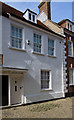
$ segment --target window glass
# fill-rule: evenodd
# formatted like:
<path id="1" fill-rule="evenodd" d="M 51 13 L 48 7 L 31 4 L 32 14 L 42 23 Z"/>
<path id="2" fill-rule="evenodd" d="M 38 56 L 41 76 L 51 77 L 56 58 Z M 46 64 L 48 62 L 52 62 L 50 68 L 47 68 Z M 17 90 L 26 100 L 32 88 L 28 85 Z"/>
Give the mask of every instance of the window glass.
<path id="1" fill-rule="evenodd" d="M 42 71 L 41 69 L 41 89 L 48 89 L 49 87 L 50 76 L 50 72 L 48 71 Z"/>
<path id="2" fill-rule="evenodd" d="M 33 20 L 35 23 L 35 15 L 33 15 Z"/>
<path id="3" fill-rule="evenodd" d="M 69 72 L 69 84 L 73 85 L 73 69 L 70 69 Z"/>
<path id="4" fill-rule="evenodd" d="M 53 57 L 54 53 L 54 40 L 50 40 L 48 37 L 48 55 L 52 55 Z"/>
<path id="5" fill-rule="evenodd" d="M 34 52 L 42 53 L 41 52 L 41 35 L 35 34 L 34 32 Z"/>
<path id="6" fill-rule="evenodd" d="M 19 28 L 12 25 L 11 28 L 11 46 L 14 47 L 18 48 L 22 48 L 22 29 Z"/>
<path id="7" fill-rule="evenodd" d="M 69 22 L 68 24 L 68 30 L 69 28 Z"/>
<path id="8" fill-rule="evenodd" d="M 70 25 L 70 29 L 72 32 L 72 25 Z"/>
<path id="9" fill-rule="evenodd" d="M 72 55 L 72 41 L 68 40 L 68 55 Z"/>

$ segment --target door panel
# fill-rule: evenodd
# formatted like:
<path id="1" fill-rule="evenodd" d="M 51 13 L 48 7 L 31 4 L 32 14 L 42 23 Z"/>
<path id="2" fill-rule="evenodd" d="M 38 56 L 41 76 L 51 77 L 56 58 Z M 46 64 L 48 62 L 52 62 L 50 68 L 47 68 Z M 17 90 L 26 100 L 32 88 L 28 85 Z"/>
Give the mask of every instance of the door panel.
<path id="1" fill-rule="evenodd" d="M 2 106 L 8 105 L 8 76 L 2 76 Z"/>

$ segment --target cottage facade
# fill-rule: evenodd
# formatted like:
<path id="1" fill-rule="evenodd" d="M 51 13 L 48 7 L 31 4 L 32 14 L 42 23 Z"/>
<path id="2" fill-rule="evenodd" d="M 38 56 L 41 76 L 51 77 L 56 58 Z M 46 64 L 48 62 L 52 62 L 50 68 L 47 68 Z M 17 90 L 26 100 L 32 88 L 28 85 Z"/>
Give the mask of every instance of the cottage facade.
<path id="1" fill-rule="evenodd" d="M 56 33 L 50 29 L 41 22 L 38 19 L 36 22 L 36 16 L 33 16 L 33 15 L 37 15 L 28 9 L 24 14 L 21 12 L 3 3 L 0 3 L 2 7 L 2 14 L 0 17 L 0 22 L 2 26 L 2 39 L 0 39 L 0 41 L 2 44 L 0 47 L 0 77 L 2 77 L 2 104 L 3 106 L 7 105 L 22 104 L 30 103 L 40 101 L 53 99 L 58 98 L 65 97 L 65 93 L 66 85 L 65 83 L 66 71 L 64 71 L 65 65 L 66 64 L 64 54 L 65 56 L 65 52 L 64 45 L 65 40 L 64 36 Z M 29 14 L 29 18 L 28 20 L 25 18 L 26 14 Z M 31 17 L 31 15 L 32 16 L 32 20 Z"/>

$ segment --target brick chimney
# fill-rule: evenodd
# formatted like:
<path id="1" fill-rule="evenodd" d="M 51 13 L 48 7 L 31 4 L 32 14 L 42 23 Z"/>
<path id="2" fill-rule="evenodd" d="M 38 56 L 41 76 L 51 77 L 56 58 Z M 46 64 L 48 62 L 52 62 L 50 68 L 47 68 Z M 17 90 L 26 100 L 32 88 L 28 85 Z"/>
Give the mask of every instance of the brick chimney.
<path id="1" fill-rule="evenodd" d="M 51 10 L 50 3 L 51 5 L 51 0 L 47 0 L 49 1 L 45 0 L 45 3 L 44 1 L 43 3 L 44 0 L 42 0 L 39 5 L 38 7 L 39 9 L 39 15 L 43 10 L 47 16 L 47 18 L 51 20 Z"/>

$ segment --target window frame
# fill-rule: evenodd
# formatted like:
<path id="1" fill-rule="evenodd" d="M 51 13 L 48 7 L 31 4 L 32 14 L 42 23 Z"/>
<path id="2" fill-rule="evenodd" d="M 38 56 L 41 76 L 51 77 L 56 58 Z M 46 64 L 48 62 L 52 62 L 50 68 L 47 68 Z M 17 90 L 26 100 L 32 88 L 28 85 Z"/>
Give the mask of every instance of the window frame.
<path id="1" fill-rule="evenodd" d="M 55 40 L 49 37 L 48 38 L 48 56 L 50 56 L 55 57 L 56 55 L 55 54 Z M 49 40 L 53 40 L 54 42 L 54 48 L 50 47 L 49 46 Z M 54 54 L 52 55 L 49 54 L 49 48 L 50 48 L 54 49 Z"/>
<path id="2" fill-rule="evenodd" d="M 51 70 L 45 69 L 41 69 L 40 72 L 40 87 L 41 91 L 45 91 L 52 90 L 52 79 L 51 75 L 51 73 L 52 75 Z M 41 88 L 41 71 L 48 72 L 49 72 L 49 88 Z"/>
<path id="3" fill-rule="evenodd" d="M 34 23 L 36 23 L 36 15 L 33 13 L 29 11 L 28 11 L 28 20 Z M 30 14 L 31 15 L 31 19 L 30 20 L 29 17 L 30 18 L 29 15 Z"/>
<path id="4" fill-rule="evenodd" d="M 70 54 L 69 53 L 69 46 L 68 49 L 68 56 L 74 56 L 73 55 L 73 42 L 70 40 L 67 41 L 70 42 L 72 44 L 71 48 L 72 52 L 72 55 Z"/>
<path id="5" fill-rule="evenodd" d="M 9 48 L 15 49 L 18 50 L 24 50 L 25 48 L 24 42 L 23 39 L 24 41 L 23 36 L 24 38 L 23 33 L 23 27 L 19 25 L 17 25 L 13 23 L 11 23 L 10 26 L 10 44 Z M 15 36 L 12 36 L 12 29 L 11 31 L 12 27 L 11 29 L 12 26 L 22 30 L 22 39 L 21 37 L 22 43 L 22 47 L 21 48 L 19 47 L 12 46 L 12 38 L 14 38 L 21 39 Z"/>
<path id="6" fill-rule="evenodd" d="M 42 36 L 41 34 L 37 32 L 33 32 L 33 52 L 38 54 L 42 54 Z M 40 47 L 41 51 L 41 52 L 38 52 L 34 50 L 34 42 L 35 44 L 34 39 L 34 34 L 39 35 L 37 36 L 41 36 L 41 49 Z"/>

